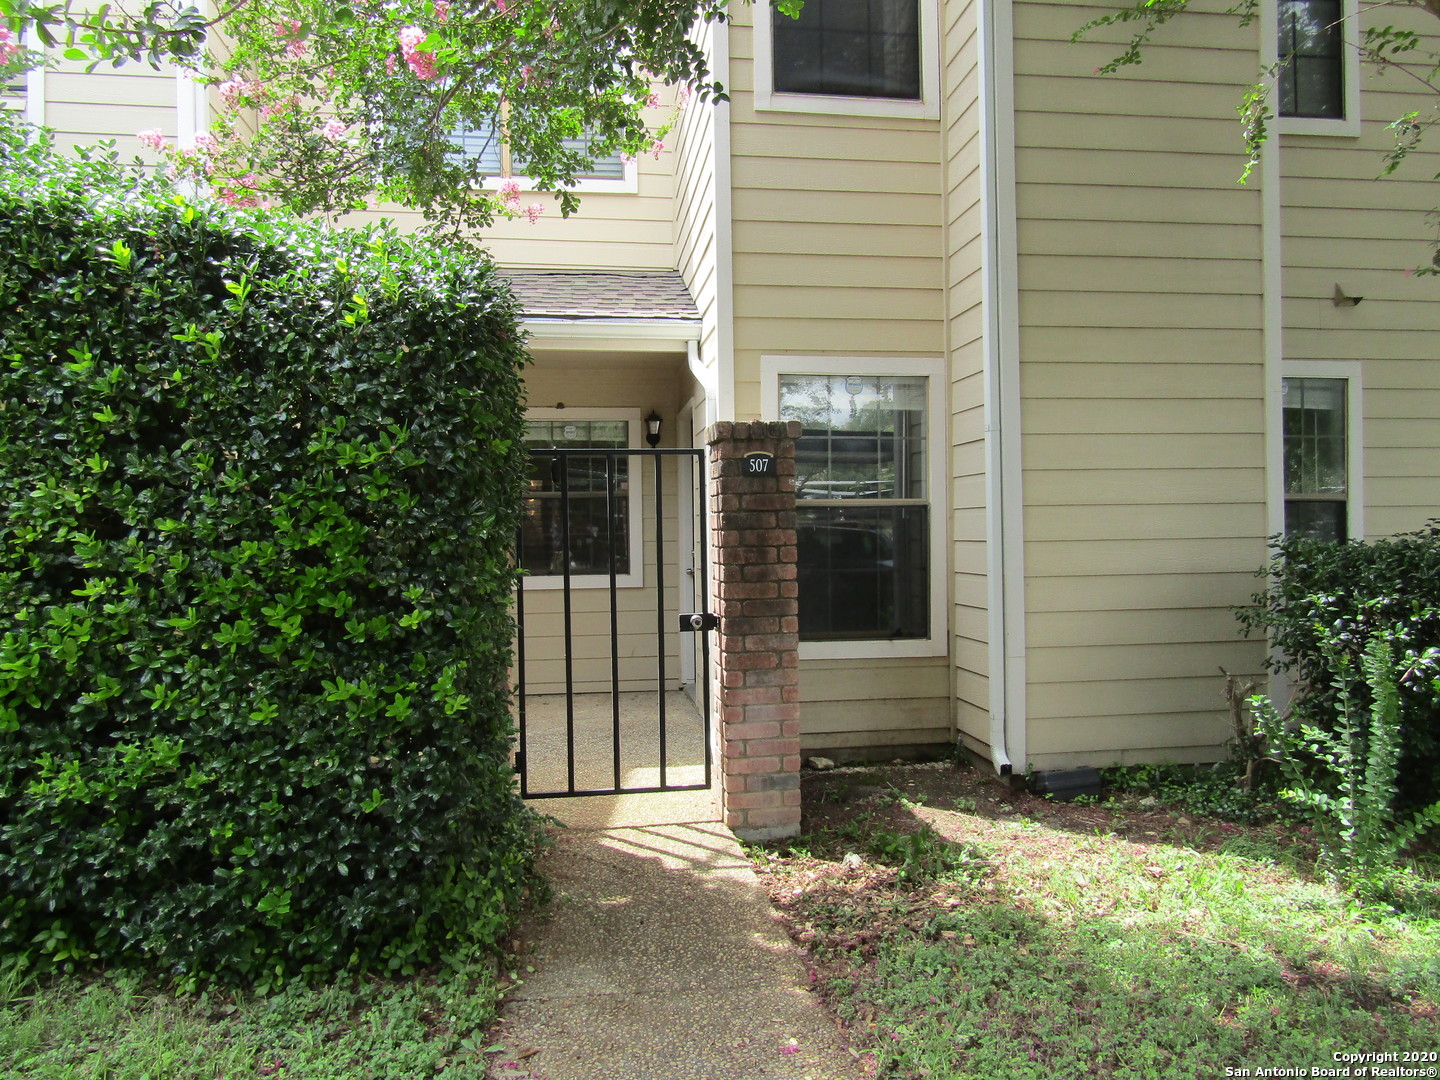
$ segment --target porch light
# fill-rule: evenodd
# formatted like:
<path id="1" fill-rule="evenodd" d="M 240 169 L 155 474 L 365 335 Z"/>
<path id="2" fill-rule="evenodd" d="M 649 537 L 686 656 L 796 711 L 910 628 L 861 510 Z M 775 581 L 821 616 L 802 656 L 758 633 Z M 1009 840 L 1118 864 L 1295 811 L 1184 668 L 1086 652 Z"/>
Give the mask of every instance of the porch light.
<path id="1" fill-rule="evenodd" d="M 646 431 L 646 440 L 649 446 L 653 448 L 657 446 L 660 440 L 660 434 L 662 423 L 662 419 L 658 413 L 653 410 L 645 419 Z"/>

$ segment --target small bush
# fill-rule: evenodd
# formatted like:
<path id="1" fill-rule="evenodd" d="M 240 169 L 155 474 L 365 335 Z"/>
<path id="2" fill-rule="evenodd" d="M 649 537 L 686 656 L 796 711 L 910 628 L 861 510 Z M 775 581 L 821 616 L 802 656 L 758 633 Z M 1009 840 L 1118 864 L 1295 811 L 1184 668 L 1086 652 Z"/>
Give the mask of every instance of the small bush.
<path id="1" fill-rule="evenodd" d="M 1295 727 L 1283 721 L 1270 701 L 1259 694 L 1250 700 L 1258 725 L 1290 782 L 1283 795 L 1312 814 L 1325 830 L 1321 861 L 1330 874 L 1362 894 L 1380 893 L 1399 874 L 1399 860 L 1411 843 L 1440 822 L 1440 802 L 1435 802 L 1404 819 L 1394 808 L 1400 743 L 1400 696 L 1391 645 L 1383 635 L 1375 635 L 1368 644 L 1362 662 L 1363 679 L 1357 678 L 1345 656 L 1335 658 L 1340 672 L 1338 725 L 1333 734 L 1305 725 Z M 1334 784 L 1334 794 L 1312 780 L 1303 763 L 1316 761 Z M 1357 687 L 1364 685 L 1371 703 L 1367 723 L 1362 723 L 1354 705 Z"/>
<path id="2" fill-rule="evenodd" d="M 1269 588 L 1252 596 L 1253 606 L 1236 611 L 1246 632 L 1269 632 L 1280 657 L 1273 668 L 1289 673 L 1298 691 L 1291 709 L 1296 722 L 1334 733 L 1339 722 L 1341 689 L 1351 684 L 1337 666 L 1342 661 L 1358 672 L 1369 643 L 1379 635 L 1392 641 L 1400 668 L 1401 753 L 1398 768 L 1399 805 L 1417 810 L 1431 799 L 1435 777 L 1440 776 L 1440 699 L 1426 653 L 1440 643 L 1440 525 L 1433 521 L 1420 531 L 1370 542 L 1336 543 L 1298 537 L 1275 538 L 1271 563 L 1259 573 L 1270 576 Z M 1362 683 L 1355 685 L 1353 710 L 1359 718 L 1370 714 L 1369 690 Z"/>
<path id="3" fill-rule="evenodd" d="M 410 242 L 388 230 L 351 233 L 193 202 L 105 157 L 67 163 L 0 124 L 0 785 L 0 955 L 34 967 L 142 963 L 183 975 L 268 983 L 349 968 L 414 969 L 462 941 L 495 942 L 527 878 L 529 829 L 509 768 L 512 551 L 522 479 L 521 347 L 512 302 L 485 258 Z"/>

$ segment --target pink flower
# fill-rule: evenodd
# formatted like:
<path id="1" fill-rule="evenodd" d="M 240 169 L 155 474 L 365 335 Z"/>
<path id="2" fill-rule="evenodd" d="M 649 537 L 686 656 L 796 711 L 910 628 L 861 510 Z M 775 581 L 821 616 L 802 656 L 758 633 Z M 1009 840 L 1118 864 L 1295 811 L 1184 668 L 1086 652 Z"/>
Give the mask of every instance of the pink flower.
<path id="1" fill-rule="evenodd" d="M 664 142 L 655 139 L 652 143 L 649 149 L 652 158 L 658 161 L 664 149 Z"/>
<path id="2" fill-rule="evenodd" d="M 495 6 L 499 14 L 503 16 L 509 14 L 510 6 L 508 0 L 494 0 Z"/>
<path id="3" fill-rule="evenodd" d="M 544 206 L 539 203 L 532 203 L 527 206 L 524 211 L 525 216 L 531 225 L 535 224 L 544 211 Z"/>
<path id="4" fill-rule="evenodd" d="M 449 16 L 450 4 L 449 0 L 435 0 L 433 5 L 436 18 L 441 24 L 447 23 Z"/>
<path id="5" fill-rule="evenodd" d="M 398 62 L 397 58 L 394 54 L 390 54 L 386 60 L 386 64 L 387 74 L 393 75 L 395 71 Z"/>
<path id="6" fill-rule="evenodd" d="M 278 39 L 288 41 L 286 48 L 286 54 L 292 58 L 297 58 L 305 53 L 307 46 L 303 38 L 303 25 L 300 20 L 293 18 L 287 18 L 279 21 L 275 28 L 275 34 Z"/>
<path id="7" fill-rule="evenodd" d="M 661 99 L 659 93 L 651 93 L 646 100 L 646 107 L 651 108 L 659 108 L 661 104 Z"/>
<path id="8" fill-rule="evenodd" d="M 149 129 L 137 133 L 137 138 L 142 145 L 154 151 L 160 151 L 164 144 L 164 136 L 159 129 Z"/>
<path id="9" fill-rule="evenodd" d="M 433 53 L 420 50 L 419 46 L 428 36 L 425 31 L 414 27 L 407 27 L 400 32 L 399 39 L 402 55 L 414 75 L 422 81 L 435 77 L 438 71 Z"/>
<path id="10" fill-rule="evenodd" d="M 321 132 L 324 137 L 333 141 L 339 141 L 345 136 L 347 129 L 345 124 L 337 119 L 331 118 L 322 125 Z"/>
<path id="11" fill-rule="evenodd" d="M 14 41 L 12 33 L 8 28 L 0 27 L 0 66 L 7 64 L 17 55 L 24 51 L 21 45 Z"/>
<path id="12" fill-rule="evenodd" d="M 683 86 L 679 89 L 678 96 L 678 101 L 681 106 L 688 104 L 691 97 L 691 92 L 689 88 Z"/>
<path id="13" fill-rule="evenodd" d="M 219 148 L 219 142 L 212 133 L 205 131 L 195 133 L 193 140 L 193 149 L 203 154 L 210 154 L 216 152 Z"/>

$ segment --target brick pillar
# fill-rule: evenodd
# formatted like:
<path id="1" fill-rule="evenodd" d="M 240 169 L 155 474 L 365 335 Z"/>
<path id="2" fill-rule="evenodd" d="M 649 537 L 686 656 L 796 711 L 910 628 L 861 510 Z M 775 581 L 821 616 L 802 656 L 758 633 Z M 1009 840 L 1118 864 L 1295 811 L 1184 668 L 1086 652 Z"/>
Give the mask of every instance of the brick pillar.
<path id="1" fill-rule="evenodd" d="M 712 639 L 714 714 L 719 723 L 724 822 L 743 840 L 762 840 L 794 835 L 800 828 L 800 732 L 798 679 L 798 585 L 796 573 L 795 442 L 802 430 L 800 423 L 719 422 L 705 434 L 710 450 L 710 543 L 714 604 L 721 626 Z M 747 475 L 744 454 L 756 451 L 775 456 L 775 475 Z"/>

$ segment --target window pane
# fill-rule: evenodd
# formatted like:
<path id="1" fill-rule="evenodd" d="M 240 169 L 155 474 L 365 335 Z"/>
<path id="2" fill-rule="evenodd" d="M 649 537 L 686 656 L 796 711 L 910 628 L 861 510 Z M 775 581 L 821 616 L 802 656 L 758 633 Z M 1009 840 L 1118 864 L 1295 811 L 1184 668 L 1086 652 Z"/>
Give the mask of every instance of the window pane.
<path id="1" fill-rule="evenodd" d="M 1343 87 L 1344 48 L 1341 0 L 1280 0 L 1278 55 L 1282 65 L 1279 75 L 1280 116 L 1344 118 Z"/>
<path id="2" fill-rule="evenodd" d="M 499 176 L 502 170 L 501 151 L 501 139 L 492 124 L 479 128 L 462 127 L 449 134 L 449 141 L 459 149 L 447 155 L 447 159 L 453 162 L 466 159 L 477 159 L 480 172 L 487 176 Z"/>
<path id="3" fill-rule="evenodd" d="M 772 10 L 772 27 L 774 62 L 773 85 L 780 92 L 879 97 L 916 100 L 921 98 L 918 0 L 807 0 L 797 20 Z"/>
<path id="4" fill-rule="evenodd" d="M 881 639 L 921 639 L 929 636 L 928 564 L 929 518 L 927 506 L 871 507 L 856 503 L 845 507 L 800 506 L 798 513 L 797 547 L 800 639 L 818 641 Z"/>
<path id="5" fill-rule="evenodd" d="M 615 573 L 630 573 L 628 455 L 557 455 L 550 458 L 532 451 L 547 449 L 588 448 L 623 450 L 628 448 L 628 422 L 624 421 L 541 420 L 530 422 L 526 443 L 532 450 L 521 534 L 520 565 L 534 575 L 558 575 L 564 573 L 567 541 L 571 574 L 606 574 L 610 573 L 613 528 Z M 607 493 L 607 458 L 610 485 Z"/>
<path id="6" fill-rule="evenodd" d="M 925 378 L 828 375 L 786 375 L 781 377 L 780 418 L 801 421 L 805 429 L 796 447 L 797 495 L 799 499 L 902 498 L 926 498 L 925 479 Z"/>
<path id="7" fill-rule="evenodd" d="M 1323 540 L 1342 541 L 1347 539 L 1347 504 L 1342 501 L 1288 500 L 1285 507 L 1285 531 L 1288 536 L 1298 536 Z"/>

